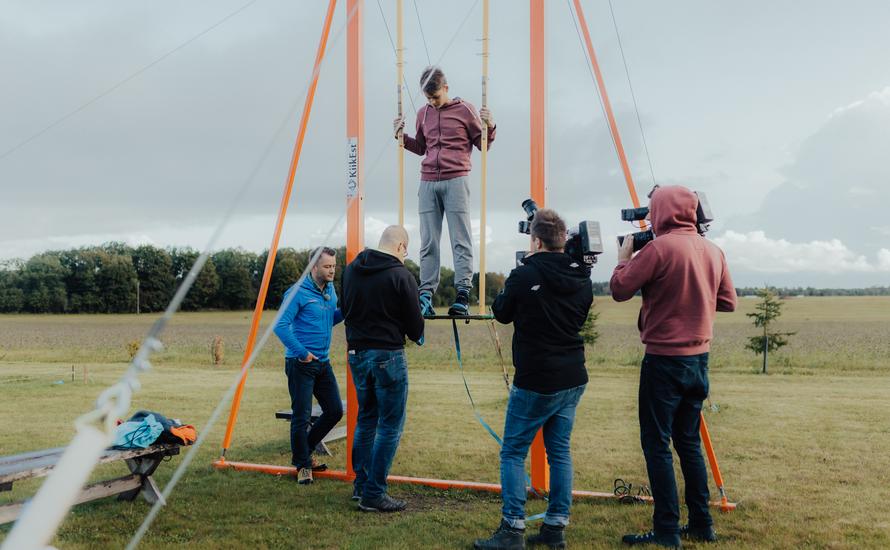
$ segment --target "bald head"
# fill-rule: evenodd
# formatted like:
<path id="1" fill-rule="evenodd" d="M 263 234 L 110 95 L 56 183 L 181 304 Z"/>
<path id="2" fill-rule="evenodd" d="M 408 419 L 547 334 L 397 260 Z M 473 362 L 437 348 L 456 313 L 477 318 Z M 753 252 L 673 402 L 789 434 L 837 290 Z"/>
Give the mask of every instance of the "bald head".
<path id="1" fill-rule="evenodd" d="M 394 256 L 403 261 L 407 255 L 408 239 L 408 234 L 404 227 L 399 225 L 391 225 L 384 230 L 378 245 L 378 249 Z"/>

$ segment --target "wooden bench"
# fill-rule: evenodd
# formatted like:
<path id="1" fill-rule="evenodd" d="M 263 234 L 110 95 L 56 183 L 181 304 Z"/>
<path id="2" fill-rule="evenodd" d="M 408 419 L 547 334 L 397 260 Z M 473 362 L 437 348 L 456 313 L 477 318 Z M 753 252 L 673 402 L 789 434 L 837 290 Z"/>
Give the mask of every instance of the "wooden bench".
<path id="1" fill-rule="evenodd" d="M 152 476 L 159 464 L 168 456 L 178 455 L 180 451 L 180 444 L 157 444 L 144 449 L 119 450 L 107 449 L 99 459 L 99 464 L 109 463 L 124 459 L 130 471 L 130 475 L 92 484 L 85 487 L 75 502 L 77 504 L 115 495 L 121 500 L 132 501 L 141 493 L 148 503 L 153 504 L 163 498 Z M 13 482 L 50 475 L 65 450 L 65 446 L 4 457 L 0 457 L 0 492 L 12 490 Z M 0 524 L 12 522 L 19 516 L 26 501 L 0 505 Z"/>
<path id="2" fill-rule="evenodd" d="M 329 456 L 333 456 L 326 444 L 326 443 L 346 438 L 346 426 L 339 426 L 332 429 L 316 447 L 315 453 Z M 290 421 L 292 417 L 292 409 L 280 410 L 275 413 L 275 418 Z M 315 404 L 312 409 L 310 420 L 310 426 L 319 418 L 322 413 L 320 405 Z M 342 401 L 344 412 L 346 407 L 346 401 Z"/>

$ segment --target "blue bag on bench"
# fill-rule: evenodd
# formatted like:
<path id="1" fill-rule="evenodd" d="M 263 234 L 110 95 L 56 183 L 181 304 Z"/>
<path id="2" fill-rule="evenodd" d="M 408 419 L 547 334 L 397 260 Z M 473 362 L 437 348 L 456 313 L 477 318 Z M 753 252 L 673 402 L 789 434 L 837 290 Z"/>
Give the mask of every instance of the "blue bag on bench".
<path id="1" fill-rule="evenodd" d="M 126 449 L 147 448 L 155 442 L 164 430 L 164 426 L 157 420 L 153 414 L 149 414 L 138 417 L 138 419 L 132 419 L 119 425 L 116 430 L 113 448 L 122 450 Z"/>

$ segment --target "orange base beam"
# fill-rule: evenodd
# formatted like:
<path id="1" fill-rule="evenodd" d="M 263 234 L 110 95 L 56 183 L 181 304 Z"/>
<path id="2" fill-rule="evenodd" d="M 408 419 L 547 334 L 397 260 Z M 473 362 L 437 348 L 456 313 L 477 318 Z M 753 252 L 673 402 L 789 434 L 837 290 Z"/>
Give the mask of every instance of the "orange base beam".
<path id="1" fill-rule="evenodd" d="M 446 480 L 392 475 L 387 478 L 387 482 L 418 485 L 441 489 L 463 489 L 500 494 L 501 490 L 500 484 L 452 480 Z M 212 463 L 216 469 L 231 469 L 237 471 L 245 471 L 263 473 L 281 476 L 286 475 L 297 476 L 297 468 L 290 466 L 285 466 L 239 462 L 233 462 L 221 459 Z M 339 480 L 344 481 L 352 481 L 355 476 L 343 471 L 331 470 L 320 472 L 313 472 L 313 477 Z M 575 498 L 619 499 L 614 493 L 574 490 L 571 495 Z M 710 502 L 711 506 L 727 512 L 736 509 L 736 504 L 729 502 Z M 641 500 L 651 503 L 652 497 L 640 496 Z M 532 489 L 528 488 L 529 496 L 539 496 Z"/>

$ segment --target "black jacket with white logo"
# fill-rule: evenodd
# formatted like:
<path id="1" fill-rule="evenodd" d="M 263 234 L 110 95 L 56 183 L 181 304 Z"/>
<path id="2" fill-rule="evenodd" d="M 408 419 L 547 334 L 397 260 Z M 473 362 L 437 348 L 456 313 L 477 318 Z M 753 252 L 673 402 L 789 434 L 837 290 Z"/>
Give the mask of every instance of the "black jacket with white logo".
<path id="1" fill-rule="evenodd" d="M 586 319 L 593 300 L 593 294 L 589 269 L 566 254 L 553 252 L 540 252 L 524 259 L 523 264 L 512 271 L 506 281 L 504 290 L 495 299 L 492 309 L 496 319 L 502 323 L 514 323 L 514 332 L 512 346 L 515 371 L 514 386 L 540 393 L 551 393 L 585 384 L 588 380 L 585 364 L 583 340 L 579 333 Z"/>

